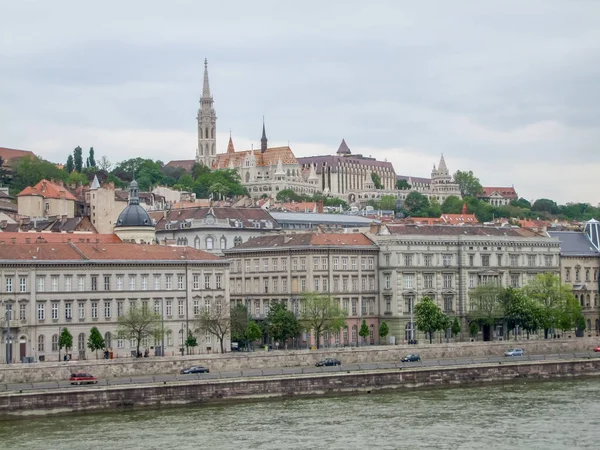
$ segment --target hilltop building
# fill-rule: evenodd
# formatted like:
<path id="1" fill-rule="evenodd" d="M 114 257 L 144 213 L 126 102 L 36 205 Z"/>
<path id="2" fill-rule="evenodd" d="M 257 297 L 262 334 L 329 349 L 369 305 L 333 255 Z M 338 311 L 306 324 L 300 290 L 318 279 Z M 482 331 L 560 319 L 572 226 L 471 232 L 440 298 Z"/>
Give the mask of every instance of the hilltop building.
<path id="1" fill-rule="evenodd" d="M 411 187 L 399 191 L 399 198 L 404 200 L 411 191 L 416 191 L 426 196 L 430 199 L 436 199 L 439 203 L 443 203 L 448 196 L 455 196 L 461 198 L 461 194 L 459 185 L 453 182 L 453 178 L 448 169 L 445 162 L 444 156 L 442 154 L 437 170 L 434 164 L 430 179 L 399 175 L 395 178 L 399 181 L 404 179 Z"/>

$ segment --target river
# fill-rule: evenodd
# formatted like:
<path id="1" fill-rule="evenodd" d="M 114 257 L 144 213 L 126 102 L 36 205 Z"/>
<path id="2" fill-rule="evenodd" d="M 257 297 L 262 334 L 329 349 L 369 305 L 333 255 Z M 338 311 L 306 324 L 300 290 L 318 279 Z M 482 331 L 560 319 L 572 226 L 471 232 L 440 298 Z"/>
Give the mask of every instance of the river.
<path id="1" fill-rule="evenodd" d="M 362 449 L 528 449 L 600 449 L 600 379 L 518 383 L 483 387 L 469 387 L 271 401 L 130 412 L 115 412 L 28 418 L 0 423 L 0 448 L 5 449 L 115 450 L 138 449 Z"/>

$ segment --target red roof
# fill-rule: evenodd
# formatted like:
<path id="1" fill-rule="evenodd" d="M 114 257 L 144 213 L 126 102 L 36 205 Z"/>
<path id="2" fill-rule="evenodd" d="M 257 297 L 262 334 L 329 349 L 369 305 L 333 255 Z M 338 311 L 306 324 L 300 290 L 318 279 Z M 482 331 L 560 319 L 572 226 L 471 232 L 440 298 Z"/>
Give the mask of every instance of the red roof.
<path id="1" fill-rule="evenodd" d="M 479 222 L 474 214 L 442 214 L 441 217 L 444 223 L 451 225 L 472 224 L 478 224 Z"/>
<path id="2" fill-rule="evenodd" d="M 30 151 L 24 150 L 20 150 L 8 148 L 0 147 L 0 157 L 2 157 L 4 161 L 8 161 L 12 159 L 19 158 L 26 156 L 32 157 L 36 156 Z"/>
<path id="3" fill-rule="evenodd" d="M 297 234 L 283 234 L 259 236 L 251 239 L 244 243 L 225 251 L 227 254 L 236 252 L 242 250 L 246 251 L 250 250 L 267 248 L 273 250 L 284 248 L 302 248 L 314 246 L 338 247 L 369 247 L 376 248 L 376 246 L 368 237 L 361 233 L 301 233 Z"/>
<path id="4" fill-rule="evenodd" d="M 80 233 L 40 232 L 0 232 L 0 244 L 9 243 L 23 244 L 30 243 L 66 243 L 70 242 L 77 243 L 118 243 L 122 242 L 120 238 L 114 234 Z"/>
<path id="5" fill-rule="evenodd" d="M 63 198 L 70 200 L 77 201 L 77 198 L 64 187 L 43 179 L 34 186 L 33 187 L 29 186 L 24 189 L 16 196 L 40 196 L 44 198 L 50 198 L 59 199 Z"/>
<path id="6" fill-rule="evenodd" d="M 518 199 L 518 196 L 514 188 L 515 187 L 483 187 L 483 192 L 478 197 L 490 197 L 496 192 L 502 196 L 503 198 Z"/>

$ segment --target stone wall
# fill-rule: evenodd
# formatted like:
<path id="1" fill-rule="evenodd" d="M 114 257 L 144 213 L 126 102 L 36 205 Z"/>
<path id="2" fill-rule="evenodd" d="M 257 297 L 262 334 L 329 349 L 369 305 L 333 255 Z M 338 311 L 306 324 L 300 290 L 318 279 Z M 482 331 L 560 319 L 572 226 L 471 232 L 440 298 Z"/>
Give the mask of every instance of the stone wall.
<path id="1" fill-rule="evenodd" d="M 397 361 L 407 353 L 419 353 L 423 359 L 457 358 L 466 357 L 501 356 L 509 347 L 520 347 L 525 349 L 526 355 L 569 353 L 588 351 L 599 344 L 598 338 L 579 338 L 564 340 L 542 340 L 499 342 L 472 342 L 464 343 L 404 345 L 392 346 L 371 346 L 348 348 L 333 348 L 314 351 L 301 350 L 295 351 L 277 351 L 235 352 L 231 353 L 177 357 L 124 358 L 112 360 L 95 360 L 6 365 L 0 367 L 0 384 L 13 383 L 67 380 L 72 372 L 89 372 L 100 378 L 129 377 L 158 374 L 169 374 L 178 373 L 182 368 L 194 365 L 205 365 L 212 371 L 238 371 L 242 369 L 253 369 L 310 366 L 324 357 L 334 357 L 341 360 L 342 364 Z"/>
<path id="2" fill-rule="evenodd" d="M 280 376 L 227 380 L 186 381 L 146 385 L 80 389 L 65 389 L 24 393 L 10 393 L 0 394 L 0 420 L 20 416 L 100 410 L 112 410 L 212 403 L 234 400 L 280 397 L 321 395 L 338 395 L 348 393 L 400 389 L 452 386 L 567 377 L 588 376 L 600 376 L 600 359 L 587 360 L 553 361 L 475 365 L 449 368 L 392 370 L 382 370 L 366 372 L 343 372 L 308 375 Z"/>

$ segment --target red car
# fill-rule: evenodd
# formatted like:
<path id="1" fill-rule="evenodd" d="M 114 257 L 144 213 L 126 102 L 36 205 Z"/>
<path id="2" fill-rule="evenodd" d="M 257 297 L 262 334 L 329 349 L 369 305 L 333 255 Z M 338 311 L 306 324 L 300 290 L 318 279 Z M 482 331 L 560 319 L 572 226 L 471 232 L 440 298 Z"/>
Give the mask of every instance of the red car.
<path id="1" fill-rule="evenodd" d="M 70 378 L 70 382 L 72 385 L 91 384 L 97 384 L 98 382 L 97 378 L 94 376 L 88 373 L 73 373 Z"/>
<path id="2" fill-rule="evenodd" d="M 598 346 L 594 348 L 593 351 L 596 352 L 600 352 L 600 346 Z"/>

